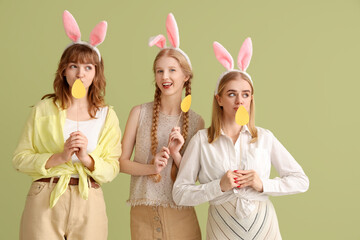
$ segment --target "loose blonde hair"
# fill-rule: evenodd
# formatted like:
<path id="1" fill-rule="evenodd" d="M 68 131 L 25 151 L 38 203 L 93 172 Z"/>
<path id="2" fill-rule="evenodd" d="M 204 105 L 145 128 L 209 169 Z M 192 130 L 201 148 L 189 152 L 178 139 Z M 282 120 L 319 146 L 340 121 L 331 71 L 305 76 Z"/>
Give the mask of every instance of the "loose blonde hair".
<path id="1" fill-rule="evenodd" d="M 60 107 L 63 109 L 67 109 L 69 106 L 72 98 L 71 95 L 71 90 L 69 84 L 68 84 L 64 75 L 66 69 L 71 62 L 84 64 L 89 63 L 95 65 L 95 75 L 92 84 L 90 85 L 87 97 L 89 103 L 89 107 L 88 111 L 90 116 L 94 118 L 97 110 L 101 107 L 105 106 L 105 99 L 104 101 L 106 82 L 104 74 L 104 69 L 103 60 L 99 61 L 99 57 L 95 51 L 89 47 L 81 44 L 74 44 L 66 49 L 63 53 L 60 60 L 53 84 L 54 92 L 55 93 L 43 95 L 42 99 L 47 98 L 53 98 L 54 104 L 58 99 L 60 102 Z"/>
<path id="2" fill-rule="evenodd" d="M 171 57 L 175 59 L 179 64 L 184 74 L 188 79 L 184 84 L 185 92 L 185 96 L 190 95 L 191 93 L 191 80 L 193 77 L 193 73 L 191 68 L 189 64 L 183 54 L 176 50 L 171 48 L 167 48 L 161 50 L 157 55 L 154 61 L 153 66 L 153 71 L 156 75 L 156 65 L 158 61 L 161 57 Z M 158 141 L 157 136 L 158 121 L 159 117 L 161 98 L 161 91 L 159 87 L 155 84 L 156 88 L 154 98 L 153 112 L 153 116 L 151 132 L 151 151 L 153 156 L 155 156 L 157 152 Z M 187 112 L 182 114 L 183 122 L 182 131 L 181 133 L 184 139 L 184 146 L 188 136 L 189 120 L 189 112 Z M 174 182 L 177 175 L 178 170 L 176 164 L 173 162 L 171 170 L 171 177 Z M 179 150 L 182 151 L 183 147 Z"/>
<path id="3" fill-rule="evenodd" d="M 251 87 L 251 91 L 252 99 L 250 105 L 250 114 L 248 126 L 250 132 L 252 136 L 251 143 L 257 142 L 257 130 L 255 126 L 255 104 L 253 95 L 254 93 L 254 89 L 252 84 L 249 78 L 244 74 L 240 72 L 232 71 L 234 72 L 230 72 L 223 76 L 219 83 L 218 90 L 218 94 L 220 97 L 223 93 L 223 91 L 228 82 L 235 80 L 240 78 L 248 82 Z M 208 129 L 208 143 L 212 143 L 220 136 L 220 132 L 222 124 L 223 109 L 219 105 L 215 95 L 214 96 L 213 101 L 212 116 L 212 120 L 211 125 Z"/>

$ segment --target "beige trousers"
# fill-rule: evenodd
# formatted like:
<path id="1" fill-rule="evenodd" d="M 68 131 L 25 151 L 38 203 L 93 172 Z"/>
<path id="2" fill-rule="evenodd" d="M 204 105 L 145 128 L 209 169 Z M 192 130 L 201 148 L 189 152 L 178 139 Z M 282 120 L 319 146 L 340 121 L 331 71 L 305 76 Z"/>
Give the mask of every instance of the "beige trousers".
<path id="1" fill-rule="evenodd" d="M 193 207 L 189 207 L 178 209 L 168 207 L 144 206 L 144 205 L 131 207 L 130 218 L 131 216 L 131 240 L 136 240 L 201 240 L 201 234 L 199 225 L 194 208 Z"/>
<path id="2" fill-rule="evenodd" d="M 80 240 L 84 239 L 89 240 L 107 240 L 108 223 L 102 189 L 100 188 L 90 188 L 88 200 L 82 199 L 79 193 L 77 185 L 69 185 L 65 193 L 61 196 L 56 205 L 52 208 L 49 207 L 49 201 L 51 192 L 56 184 L 45 182 L 33 182 L 30 188 L 27 198 L 21 221 L 20 232 L 20 240 L 42 240 L 46 239 L 53 240 Z"/>

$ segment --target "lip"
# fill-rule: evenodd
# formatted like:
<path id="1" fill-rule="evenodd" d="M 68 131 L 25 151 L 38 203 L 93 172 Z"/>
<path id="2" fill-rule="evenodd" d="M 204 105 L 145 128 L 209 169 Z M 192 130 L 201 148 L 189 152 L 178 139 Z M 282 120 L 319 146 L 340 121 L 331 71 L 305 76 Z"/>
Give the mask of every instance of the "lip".
<path id="1" fill-rule="evenodd" d="M 234 110 L 237 111 L 239 107 L 234 107 Z"/>
<path id="2" fill-rule="evenodd" d="M 164 82 L 163 81 L 162 86 L 164 89 L 168 89 L 173 86 L 173 83 L 171 82 Z"/>

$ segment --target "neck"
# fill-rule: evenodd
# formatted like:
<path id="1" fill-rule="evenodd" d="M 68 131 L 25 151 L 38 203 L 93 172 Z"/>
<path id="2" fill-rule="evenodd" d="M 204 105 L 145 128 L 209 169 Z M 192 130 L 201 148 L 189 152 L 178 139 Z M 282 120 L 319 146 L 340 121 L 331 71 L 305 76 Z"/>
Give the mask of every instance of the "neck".
<path id="1" fill-rule="evenodd" d="M 183 92 L 180 92 L 180 94 L 176 94 L 169 96 L 161 95 L 161 99 L 160 110 L 161 112 L 167 115 L 179 115 L 181 111 L 180 105 L 181 103 L 181 93 Z"/>
<path id="2" fill-rule="evenodd" d="M 84 97 L 79 99 L 72 97 L 71 102 L 70 108 L 74 107 L 85 108 L 87 109 L 89 105 L 87 97 Z"/>
<path id="3" fill-rule="evenodd" d="M 222 126 L 221 126 L 225 134 L 229 136 L 230 137 L 237 136 L 240 132 L 242 128 L 242 126 L 238 125 L 235 121 L 235 117 L 231 117 L 223 116 L 222 119 L 223 123 Z"/>

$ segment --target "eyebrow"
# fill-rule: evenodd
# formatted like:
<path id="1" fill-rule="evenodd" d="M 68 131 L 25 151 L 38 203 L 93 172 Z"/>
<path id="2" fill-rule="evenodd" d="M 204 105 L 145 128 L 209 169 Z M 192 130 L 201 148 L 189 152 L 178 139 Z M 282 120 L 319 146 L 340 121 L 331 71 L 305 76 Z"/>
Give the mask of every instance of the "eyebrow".
<path id="1" fill-rule="evenodd" d="M 237 92 L 237 90 L 231 89 L 230 89 L 226 92 Z M 252 91 L 248 90 L 244 90 L 240 92 L 249 92 L 249 93 Z"/>

